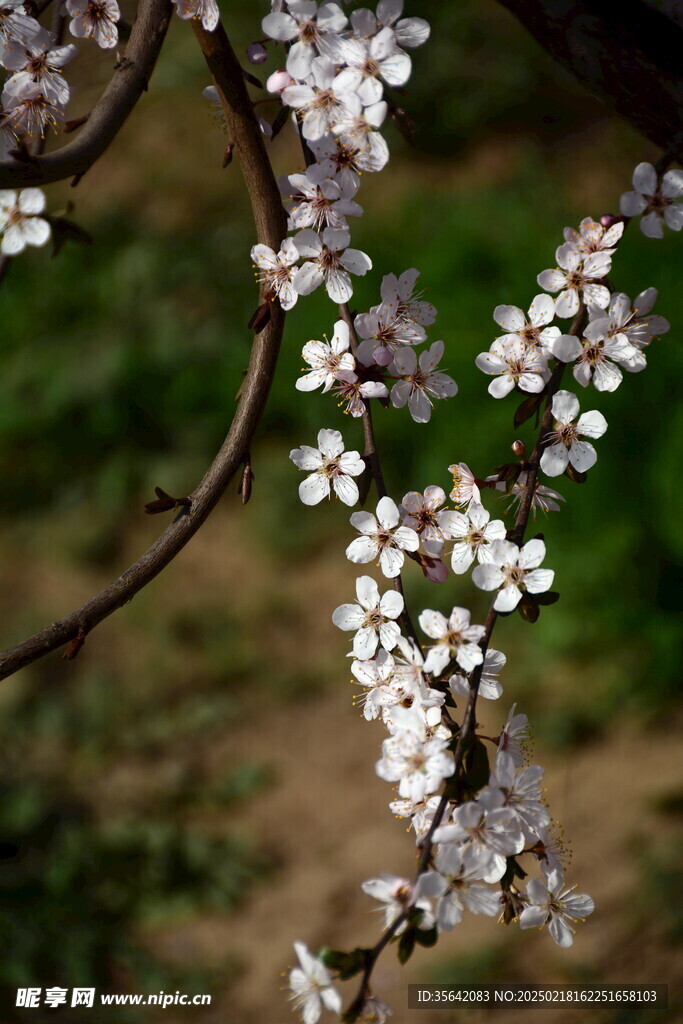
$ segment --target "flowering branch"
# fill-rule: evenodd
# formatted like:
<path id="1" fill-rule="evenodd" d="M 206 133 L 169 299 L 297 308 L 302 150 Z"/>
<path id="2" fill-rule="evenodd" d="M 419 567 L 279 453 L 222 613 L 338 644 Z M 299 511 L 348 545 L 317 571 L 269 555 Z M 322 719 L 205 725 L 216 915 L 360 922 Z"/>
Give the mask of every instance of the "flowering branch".
<path id="1" fill-rule="evenodd" d="M 71 641 L 79 641 L 99 623 L 131 599 L 172 561 L 206 520 L 239 469 L 248 459 L 253 440 L 273 379 L 286 316 L 278 303 L 273 303 L 269 322 L 254 338 L 249 365 L 241 390 L 237 409 L 224 443 L 200 483 L 188 497 L 189 504 L 182 508 L 177 518 L 139 559 L 99 593 L 69 615 L 0 654 L 0 680 Z M 282 236 L 285 221 L 280 196 L 262 140 L 261 132 L 243 83 L 241 68 L 222 27 L 211 38 L 197 28 L 198 39 L 221 92 L 225 115 L 229 122 L 235 143 L 235 148 L 250 196 L 257 236 L 265 245 Z"/>
<path id="2" fill-rule="evenodd" d="M 141 0 L 124 57 L 117 61 L 112 79 L 75 139 L 54 152 L 21 160 L 5 160 L 0 162 L 0 189 L 42 185 L 71 177 L 77 182 L 105 151 L 114 139 L 146 90 L 164 41 L 173 7 L 170 0 Z"/>

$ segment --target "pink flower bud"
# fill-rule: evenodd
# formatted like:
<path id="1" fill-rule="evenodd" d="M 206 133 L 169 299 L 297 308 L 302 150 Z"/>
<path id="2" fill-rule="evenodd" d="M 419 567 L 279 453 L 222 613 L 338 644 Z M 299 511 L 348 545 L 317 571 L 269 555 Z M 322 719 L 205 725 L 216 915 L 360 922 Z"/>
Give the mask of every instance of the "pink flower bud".
<path id="1" fill-rule="evenodd" d="M 385 367 L 389 366 L 393 359 L 393 355 L 389 349 L 383 346 L 379 346 L 373 353 L 373 358 L 375 363 L 380 366 Z"/>
<path id="2" fill-rule="evenodd" d="M 293 84 L 293 80 L 285 70 L 278 70 L 269 76 L 266 83 L 266 88 L 271 94 L 280 95 L 289 85 Z"/>
<path id="3" fill-rule="evenodd" d="M 448 575 L 448 569 L 443 561 L 440 557 L 421 554 L 418 555 L 423 573 L 427 579 L 434 583 L 439 584 L 446 582 Z"/>
<path id="4" fill-rule="evenodd" d="M 267 60 L 268 56 L 267 50 L 263 44 L 259 42 L 254 42 L 247 47 L 246 51 L 246 55 L 249 62 L 254 65 L 258 65 L 262 64 Z"/>
<path id="5" fill-rule="evenodd" d="M 524 442 L 520 440 L 515 440 L 511 446 L 511 449 L 516 456 L 523 457 L 526 453 L 526 447 Z"/>
<path id="6" fill-rule="evenodd" d="M 614 225 L 614 224 L 623 220 L 622 216 L 616 216 L 611 214 L 607 214 L 600 217 L 600 224 L 606 229 L 608 229 Z"/>

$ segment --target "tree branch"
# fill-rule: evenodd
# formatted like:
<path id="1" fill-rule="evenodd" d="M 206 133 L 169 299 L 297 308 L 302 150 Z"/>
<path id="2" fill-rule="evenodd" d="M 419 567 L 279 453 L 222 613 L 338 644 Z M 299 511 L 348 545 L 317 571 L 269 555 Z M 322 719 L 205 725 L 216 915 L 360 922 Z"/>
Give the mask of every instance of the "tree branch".
<path id="1" fill-rule="evenodd" d="M 668 149 L 675 140 L 679 151 L 683 146 L 683 123 L 681 117 L 683 106 L 683 30 L 674 22 L 642 0 L 623 0 L 615 6 L 614 0 L 500 0 L 501 4 L 514 14 L 547 52 L 582 84 L 660 148 Z"/>
<path id="2" fill-rule="evenodd" d="M 0 162 L 0 188 L 13 188 L 42 185 L 69 177 L 80 178 L 106 150 L 132 112 L 137 102 L 146 90 L 164 40 L 173 7 L 170 0 L 141 0 L 124 56 L 116 65 L 112 79 L 75 139 L 57 150 L 28 161 L 7 160 Z"/>
<path id="3" fill-rule="evenodd" d="M 0 680 L 70 641 L 82 638 L 100 622 L 130 600 L 171 562 L 203 524 L 225 491 L 241 464 L 245 462 L 271 386 L 284 327 L 285 316 L 278 303 L 273 303 L 270 322 L 255 338 L 236 413 L 222 447 L 200 483 L 189 497 L 191 503 L 138 560 L 97 595 L 63 619 L 47 627 L 16 646 L 0 653 Z M 211 36 L 195 25 L 195 33 L 216 82 L 250 197 L 258 241 L 277 249 L 286 230 L 286 219 L 280 195 L 264 145 L 262 135 L 244 84 L 241 67 L 220 24 Z"/>

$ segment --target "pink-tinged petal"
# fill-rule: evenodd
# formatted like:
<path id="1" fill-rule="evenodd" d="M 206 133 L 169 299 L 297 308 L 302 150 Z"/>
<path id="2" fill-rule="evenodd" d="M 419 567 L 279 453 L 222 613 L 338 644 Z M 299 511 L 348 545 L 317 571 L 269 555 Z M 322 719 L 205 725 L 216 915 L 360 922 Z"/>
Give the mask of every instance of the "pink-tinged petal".
<path id="1" fill-rule="evenodd" d="M 378 638 L 375 629 L 366 626 L 359 629 L 354 638 L 352 648 L 354 657 L 361 661 L 367 661 L 373 657 L 378 647 Z"/>
<path id="2" fill-rule="evenodd" d="M 585 437 L 595 439 L 599 438 L 605 433 L 608 424 L 603 414 L 597 410 L 592 410 L 581 415 L 576 424 L 578 432 Z"/>
<path id="3" fill-rule="evenodd" d="M 518 380 L 518 387 L 523 391 L 529 393 L 540 393 L 546 385 L 542 377 L 537 374 L 529 373 L 523 373 Z"/>
<path id="4" fill-rule="evenodd" d="M 363 624 L 365 616 L 363 611 L 357 604 L 343 604 L 335 609 L 332 615 L 332 622 L 340 629 L 346 631 L 356 630 L 361 628 Z"/>
<path id="5" fill-rule="evenodd" d="M 361 533 L 365 535 L 373 535 L 377 532 L 378 526 L 375 516 L 366 511 L 359 511 L 352 514 L 350 518 L 351 525 Z"/>
<path id="6" fill-rule="evenodd" d="M 574 441 L 569 451 L 569 462 L 580 472 L 584 472 L 591 468 L 597 460 L 597 454 L 594 448 L 589 442 L 581 441 Z"/>
<path id="7" fill-rule="evenodd" d="M 377 556 L 379 550 L 379 546 L 376 541 L 369 537 L 359 537 L 350 543 L 346 550 L 346 557 L 351 561 L 357 564 L 363 564 L 373 561 Z"/>
<path id="8" fill-rule="evenodd" d="M 490 591 L 497 589 L 505 582 L 505 576 L 498 566 L 490 564 L 476 566 L 472 575 L 472 579 L 476 586 L 483 590 Z"/>
<path id="9" fill-rule="evenodd" d="M 518 605 L 522 595 L 520 590 L 516 587 L 512 585 L 507 585 L 500 590 L 495 599 L 493 605 L 494 609 L 499 612 L 509 612 L 514 610 Z"/>
<path id="10" fill-rule="evenodd" d="M 527 589 L 531 594 L 543 593 L 549 590 L 553 583 L 555 574 L 554 570 L 544 569 L 535 569 L 526 575 L 524 582 Z"/>
<path id="11" fill-rule="evenodd" d="M 523 311 L 519 308 L 511 305 L 500 305 L 495 308 L 493 315 L 494 320 L 508 333 L 516 333 L 522 330 L 525 325 L 526 321 Z"/>
<path id="12" fill-rule="evenodd" d="M 387 530 L 391 530 L 399 524 L 400 520 L 400 516 L 395 502 L 389 496 L 385 496 L 378 501 L 377 510 L 377 519 L 382 528 Z"/>
<path id="13" fill-rule="evenodd" d="M 320 452 L 329 458 L 335 458 L 344 452 L 344 444 L 342 436 L 339 431 L 324 428 L 319 431 L 317 439 Z"/>
<path id="14" fill-rule="evenodd" d="M 554 300 L 549 296 L 545 294 L 539 294 L 533 300 L 529 308 L 529 319 L 532 325 L 536 327 L 544 326 L 551 323 L 555 315 L 555 307 Z"/>
<path id="15" fill-rule="evenodd" d="M 412 388 L 408 401 L 408 407 L 413 420 L 418 423 L 426 423 L 430 420 L 433 406 L 422 389 Z"/>
<path id="16" fill-rule="evenodd" d="M 377 583 L 372 577 L 366 576 L 357 577 L 356 584 L 356 592 L 359 603 L 366 611 L 374 610 L 379 604 L 379 591 Z"/>
<path id="17" fill-rule="evenodd" d="M 356 275 L 363 276 L 372 268 L 372 260 L 363 252 L 353 248 L 347 248 L 340 258 L 340 262 L 347 270 Z"/>
<path id="18" fill-rule="evenodd" d="M 338 498 L 347 506 L 352 506 L 358 503 L 359 497 L 359 493 L 358 486 L 350 476 L 344 475 L 342 476 L 337 476 L 332 479 L 332 486 Z"/>
<path id="19" fill-rule="evenodd" d="M 679 205 L 671 205 L 666 207 L 663 212 L 664 220 L 666 224 L 671 230 L 680 231 L 683 226 L 683 207 Z"/>
<path id="20" fill-rule="evenodd" d="M 620 198 L 620 210 L 621 214 L 627 217 L 636 217 L 643 213 L 647 207 L 647 201 L 639 192 L 631 191 L 622 194 Z"/>
<path id="21" fill-rule="evenodd" d="M 545 557 L 546 551 L 545 543 L 540 539 L 535 538 L 529 541 L 522 547 L 519 554 L 518 563 L 520 567 L 526 570 L 537 568 L 541 563 Z"/>
<path id="22" fill-rule="evenodd" d="M 288 41 L 298 34 L 298 26 L 296 21 L 288 14 L 280 12 L 278 13 L 272 13 L 264 17 L 262 21 L 262 28 L 265 35 L 272 39 L 279 41 Z"/>
<path id="23" fill-rule="evenodd" d="M 565 390 L 560 390 L 554 395 L 552 403 L 552 413 L 555 419 L 564 425 L 569 425 L 577 418 L 580 408 L 578 400 L 574 394 Z"/>
<path id="24" fill-rule="evenodd" d="M 655 238 L 662 238 L 664 233 L 662 219 L 659 213 L 653 211 L 645 215 L 640 222 L 641 231 L 648 237 Z"/>
<path id="25" fill-rule="evenodd" d="M 429 485 L 424 492 L 425 506 L 429 509 L 433 511 L 439 508 L 446 500 L 446 495 L 443 489 L 437 485 Z"/>
<path id="26" fill-rule="evenodd" d="M 540 467 L 545 474 L 551 477 L 558 476 L 563 474 L 568 462 L 568 451 L 564 444 L 557 443 L 547 448 L 543 452 L 540 461 Z"/>
<path id="27" fill-rule="evenodd" d="M 299 448 L 295 449 L 290 452 L 290 459 L 298 468 L 307 471 L 313 471 L 317 470 L 322 466 L 323 462 L 322 456 L 318 450 L 306 445 L 304 445 Z"/>
<path id="28" fill-rule="evenodd" d="M 575 316 L 579 308 L 580 302 L 578 292 L 575 288 L 570 288 L 561 292 L 557 298 L 555 304 L 556 315 L 561 318 L 569 318 Z"/>
<path id="29" fill-rule="evenodd" d="M 350 276 L 346 271 L 335 269 L 328 272 L 326 280 L 326 290 L 329 297 L 332 301 L 338 304 L 346 303 L 350 299 L 353 294 L 353 288 Z"/>
<path id="30" fill-rule="evenodd" d="M 400 574 L 404 561 L 405 556 L 402 551 L 394 547 L 384 547 L 381 552 L 379 558 L 380 567 L 384 575 L 389 578 L 395 578 Z"/>
<path id="31" fill-rule="evenodd" d="M 296 291 L 299 295 L 306 295 L 310 294 L 317 289 L 324 279 L 323 273 L 318 263 L 308 262 L 297 270 L 293 280 L 293 284 Z"/>
<path id="32" fill-rule="evenodd" d="M 673 199 L 680 198 L 683 194 L 683 171 L 680 169 L 673 169 L 664 174 L 660 187 L 661 194 L 667 198 Z"/>
<path id="33" fill-rule="evenodd" d="M 403 612 L 404 606 L 404 600 L 401 594 L 396 591 L 388 590 L 382 597 L 379 603 L 379 607 L 382 615 L 386 618 L 391 619 L 396 619 Z"/>
<path id="34" fill-rule="evenodd" d="M 491 381 L 487 389 L 492 396 L 497 399 L 505 398 L 515 387 L 515 382 L 511 375 L 505 375 L 498 377 Z"/>
<path id="35" fill-rule="evenodd" d="M 451 566 L 454 573 L 460 575 L 468 571 L 475 558 L 471 546 L 464 542 L 457 542 L 453 548 L 451 558 Z"/>
<path id="36" fill-rule="evenodd" d="M 583 297 L 586 304 L 591 304 L 606 309 L 610 301 L 610 294 L 609 290 L 606 286 L 590 283 L 584 286 L 583 291 Z"/>
<path id="37" fill-rule="evenodd" d="M 586 277 L 597 278 L 603 278 L 611 271 L 611 258 L 609 254 L 603 251 L 599 251 L 588 256 L 584 262 L 583 271 Z"/>
<path id="38" fill-rule="evenodd" d="M 616 390 L 623 379 L 623 375 L 619 367 L 608 361 L 603 361 L 595 365 L 593 376 L 593 383 L 597 390 L 601 391 L 612 392 Z"/>
<path id="39" fill-rule="evenodd" d="M 493 374 L 498 374 L 506 371 L 506 365 L 500 357 L 493 352 L 486 352 L 478 355 L 475 361 L 475 365 L 481 370 L 486 373 Z"/>
<path id="40" fill-rule="evenodd" d="M 583 349 L 580 341 L 576 336 L 570 335 L 561 335 L 555 338 L 551 345 L 551 354 L 556 358 L 563 362 L 571 362 L 578 358 L 582 353 Z"/>
<path id="41" fill-rule="evenodd" d="M 330 483 L 328 478 L 319 473 L 314 473 L 301 482 L 299 486 L 299 496 L 301 501 L 306 505 L 311 506 L 317 504 L 330 495 Z"/>
<path id="42" fill-rule="evenodd" d="M 431 345 L 429 349 L 422 352 L 419 359 L 420 370 L 424 373 L 428 374 L 435 369 L 443 355 L 445 346 L 443 341 L 436 341 Z"/>
<path id="43" fill-rule="evenodd" d="M 419 536 L 415 531 L 407 527 L 400 527 L 394 531 L 393 537 L 395 544 L 402 549 L 410 551 L 416 551 L 419 547 Z"/>
<path id="44" fill-rule="evenodd" d="M 519 919 L 519 927 L 523 930 L 536 927 L 540 928 L 544 925 L 548 917 L 548 911 L 546 907 L 531 905 L 524 908 L 521 913 Z"/>
<path id="45" fill-rule="evenodd" d="M 396 622 L 391 621 L 382 623 L 379 629 L 379 637 L 380 643 L 384 650 L 391 651 L 395 648 L 400 636 L 400 629 Z"/>
<path id="46" fill-rule="evenodd" d="M 655 195 L 657 188 L 657 173 L 653 165 L 647 162 L 641 162 L 635 169 L 633 175 L 633 185 L 636 191 L 648 195 Z"/>
<path id="47" fill-rule="evenodd" d="M 566 287 L 567 279 L 566 275 L 562 270 L 556 269 L 550 269 L 542 272 L 538 275 L 537 280 L 538 284 L 547 291 L 552 292 L 558 291 Z"/>

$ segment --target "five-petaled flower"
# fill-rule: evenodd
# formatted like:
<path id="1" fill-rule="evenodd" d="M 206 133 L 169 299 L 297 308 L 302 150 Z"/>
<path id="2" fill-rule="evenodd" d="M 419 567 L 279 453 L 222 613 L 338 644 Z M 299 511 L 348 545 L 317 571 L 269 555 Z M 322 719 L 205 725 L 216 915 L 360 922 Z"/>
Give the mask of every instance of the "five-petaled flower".
<path id="1" fill-rule="evenodd" d="M 362 662 L 373 657 L 379 644 L 387 651 L 391 651 L 396 645 L 400 634 L 400 627 L 395 621 L 403 612 L 404 600 L 401 594 L 394 590 L 387 591 L 380 598 L 379 589 L 375 580 L 367 576 L 360 576 L 356 582 L 357 604 L 344 604 L 335 609 L 332 618 L 334 625 L 345 631 L 356 630 L 353 642 L 353 656 Z"/>
<path id="2" fill-rule="evenodd" d="M 521 549 L 514 542 L 503 540 L 493 542 L 491 550 L 491 562 L 475 568 L 472 575 L 473 582 L 481 589 L 488 591 L 498 590 L 492 607 L 499 612 L 511 612 L 517 607 L 525 591 L 534 594 L 544 593 L 551 588 L 554 578 L 554 571 L 539 568 L 546 551 L 544 542 L 540 539 L 534 538 L 526 543 Z"/>
<path id="3" fill-rule="evenodd" d="M 305 445 L 291 451 L 290 458 L 298 468 L 311 473 L 299 486 L 299 495 L 302 502 L 307 505 L 313 505 L 331 496 L 331 488 L 343 503 L 350 506 L 355 505 L 359 498 L 358 486 L 352 477 L 361 475 L 365 468 L 365 463 L 357 451 L 344 451 L 344 443 L 341 433 L 335 430 L 323 429 L 318 432 L 318 449 Z"/>
<path id="4" fill-rule="evenodd" d="M 351 525 L 359 531 L 361 535 L 350 543 L 345 551 L 348 559 L 355 563 L 367 563 L 377 559 L 384 575 L 391 578 L 399 575 L 405 559 L 404 551 L 416 551 L 419 546 L 419 537 L 415 531 L 405 526 L 399 526 L 400 514 L 394 501 L 386 495 L 377 504 L 377 516 L 365 511 L 354 512 L 350 518 Z"/>
<path id="5" fill-rule="evenodd" d="M 683 170 L 677 169 L 667 171 L 659 180 L 655 166 L 643 161 L 635 169 L 633 176 L 634 191 L 623 193 L 620 200 L 621 213 L 629 218 L 642 215 L 640 225 L 642 232 L 647 236 L 655 238 L 663 237 L 665 225 L 675 231 L 680 231 L 683 226 L 683 206 L 678 202 L 683 196 Z"/>
<path id="6" fill-rule="evenodd" d="M 585 472 L 593 466 L 597 459 L 597 455 L 592 445 L 582 438 L 596 439 L 602 436 L 607 428 L 605 417 L 597 410 L 590 411 L 579 416 L 579 402 L 575 395 L 567 391 L 558 391 L 552 400 L 552 413 L 555 421 L 553 431 L 546 435 L 545 447 L 540 460 L 541 469 L 549 476 L 560 476 L 570 463 L 578 472 Z"/>

